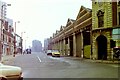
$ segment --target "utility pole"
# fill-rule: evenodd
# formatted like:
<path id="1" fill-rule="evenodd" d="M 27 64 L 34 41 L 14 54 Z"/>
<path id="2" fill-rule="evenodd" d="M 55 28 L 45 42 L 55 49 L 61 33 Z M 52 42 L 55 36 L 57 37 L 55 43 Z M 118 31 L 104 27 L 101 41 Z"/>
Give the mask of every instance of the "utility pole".
<path id="1" fill-rule="evenodd" d="M 14 58 L 17 53 L 16 42 L 17 42 L 16 39 L 16 24 L 19 23 L 20 23 L 20 21 L 16 21 L 18 22 L 15 22 L 14 29 L 15 27 L 15 31 L 14 35 L 15 33 L 14 38 L 14 52 L 13 56 Z"/>

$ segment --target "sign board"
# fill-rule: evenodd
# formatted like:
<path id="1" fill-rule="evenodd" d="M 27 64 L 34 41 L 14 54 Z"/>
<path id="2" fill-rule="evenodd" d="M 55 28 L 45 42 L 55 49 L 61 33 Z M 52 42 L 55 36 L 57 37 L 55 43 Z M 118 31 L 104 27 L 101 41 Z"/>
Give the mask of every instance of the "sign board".
<path id="1" fill-rule="evenodd" d="M 120 36 L 120 28 L 115 28 L 117 29 L 113 29 L 112 34 L 119 34 Z"/>
<path id="2" fill-rule="evenodd" d="M 120 40 L 120 28 L 115 28 L 117 29 L 113 29 L 112 34 L 112 39 L 115 40 Z"/>
<path id="3" fill-rule="evenodd" d="M 120 34 L 118 35 L 112 35 L 112 39 L 115 40 L 120 40 Z"/>

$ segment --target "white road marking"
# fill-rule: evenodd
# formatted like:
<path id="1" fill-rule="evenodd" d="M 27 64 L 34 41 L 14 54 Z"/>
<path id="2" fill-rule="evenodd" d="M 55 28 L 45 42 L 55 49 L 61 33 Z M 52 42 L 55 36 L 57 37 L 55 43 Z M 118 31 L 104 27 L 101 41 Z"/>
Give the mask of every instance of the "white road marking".
<path id="1" fill-rule="evenodd" d="M 42 62 L 39 56 L 36 57 L 38 58 L 39 62 Z"/>

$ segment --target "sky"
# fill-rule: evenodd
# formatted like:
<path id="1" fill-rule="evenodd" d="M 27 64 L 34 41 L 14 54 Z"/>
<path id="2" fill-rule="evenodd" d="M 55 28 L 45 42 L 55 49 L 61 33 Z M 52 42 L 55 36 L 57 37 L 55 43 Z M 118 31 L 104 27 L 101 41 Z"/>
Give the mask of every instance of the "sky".
<path id="1" fill-rule="evenodd" d="M 83 7 L 92 8 L 92 1 L 90 0 L 1 0 L 8 3 L 9 4 L 11 4 L 11 6 L 8 6 L 7 9 L 7 17 L 13 19 L 14 23 L 16 22 L 16 32 L 17 34 L 21 35 L 22 32 L 24 34 L 22 35 L 24 40 L 23 43 L 23 47 L 28 46 L 26 47 L 31 46 L 32 40 L 39 40 L 41 41 L 43 46 L 44 46 L 44 39 L 47 38 L 51 37 L 56 31 L 56 30 L 60 30 L 60 26 L 62 25 L 65 26 L 67 22 L 68 18 L 74 19 L 75 20 L 77 16 L 81 6 L 81 5 L 85 6 Z M 18 21 L 21 23 L 17 23 Z M 26 40 L 26 44 L 25 42 Z"/>

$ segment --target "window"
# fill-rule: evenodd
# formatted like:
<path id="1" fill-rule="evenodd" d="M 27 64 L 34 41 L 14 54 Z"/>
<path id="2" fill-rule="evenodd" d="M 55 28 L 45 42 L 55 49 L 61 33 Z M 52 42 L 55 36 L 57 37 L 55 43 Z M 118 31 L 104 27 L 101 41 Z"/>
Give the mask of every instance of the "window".
<path id="1" fill-rule="evenodd" d="M 66 38 L 65 43 L 68 44 L 68 40 Z"/>
<path id="2" fill-rule="evenodd" d="M 110 47 L 113 48 L 116 46 L 116 42 L 112 40 L 110 40 Z"/>
<path id="3" fill-rule="evenodd" d="M 3 35 L 3 42 L 4 40 L 4 33 Z"/>
<path id="4" fill-rule="evenodd" d="M 11 42 L 11 38 L 9 38 L 9 42 Z"/>
<path id="5" fill-rule="evenodd" d="M 100 8 L 103 4 L 102 0 L 98 0 L 98 4 Z"/>
<path id="6" fill-rule="evenodd" d="M 98 27 L 103 27 L 104 25 L 104 11 L 103 13 L 100 9 L 97 14 L 98 18 Z"/>
<path id="7" fill-rule="evenodd" d="M 120 24 L 120 11 L 119 13 L 119 26 Z"/>

